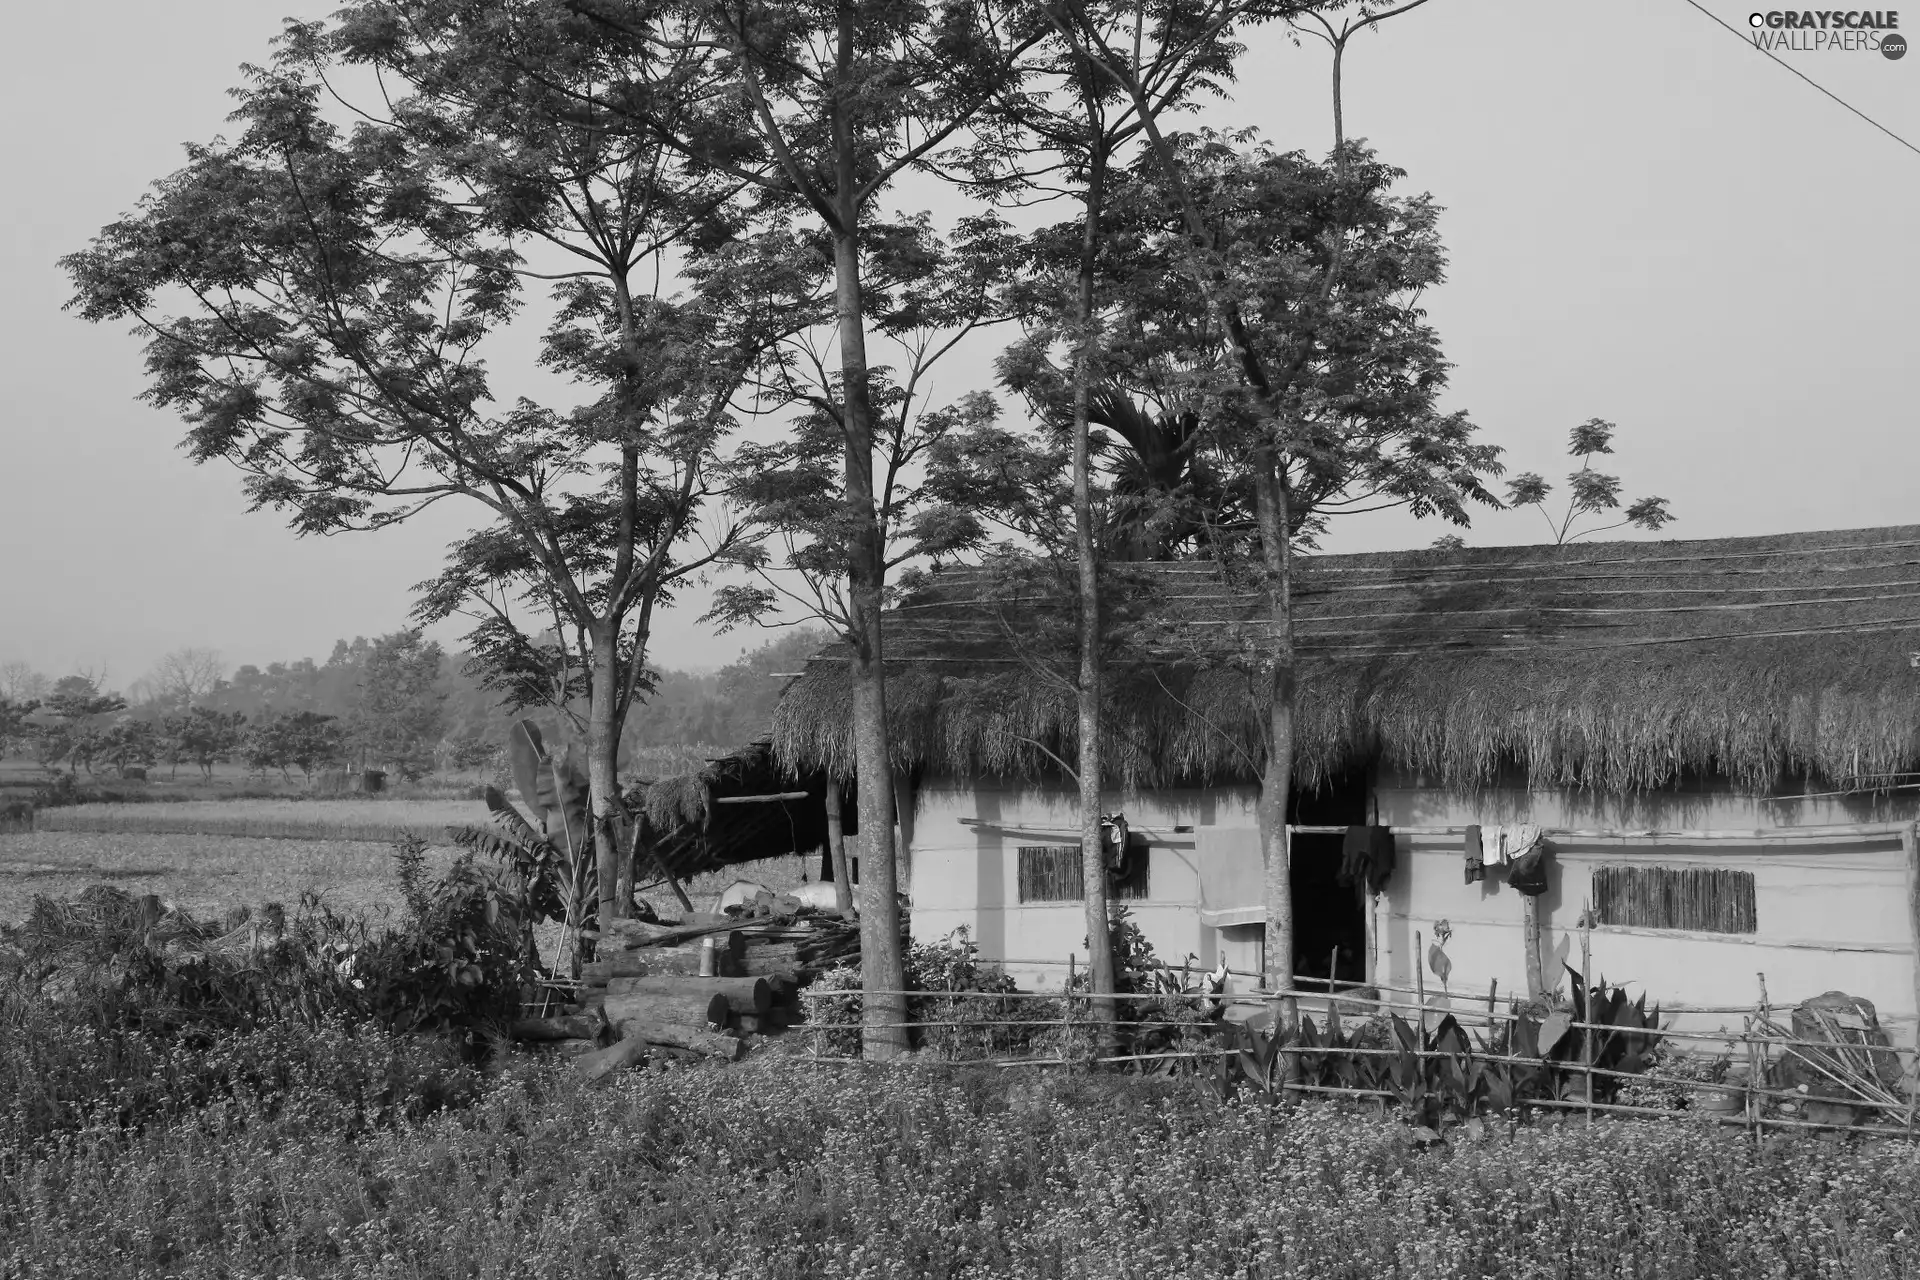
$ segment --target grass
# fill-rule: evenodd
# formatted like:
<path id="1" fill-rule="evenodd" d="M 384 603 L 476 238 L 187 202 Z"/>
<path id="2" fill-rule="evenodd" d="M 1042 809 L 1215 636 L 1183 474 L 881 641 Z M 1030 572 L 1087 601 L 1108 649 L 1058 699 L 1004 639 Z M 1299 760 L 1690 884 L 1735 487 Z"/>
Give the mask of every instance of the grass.
<path id="1" fill-rule="evenodd" d="M 390 800 L 358 797 L 337 799 L 257 798 L 223 801 L 160 801 L 140 803 L 92 803 L 45 809 L 36 814 L 36 828 L 49 831 L 130 834 L 188 834 L 299 840 L 390 842 L 405 834 L 416 834 L 434 844 L 448 845 L 448 825 L 481 825 L 486 819 L 484 804 L 473 799 Z"/>
<path id="2" fill-rule="evenodd" d="M 793 1059 L 628 1074 L 603 1090 L 579 1086 L 564 1071 L 518 1064 L 492 1079 L 459 1078 L 368 1036 L 321 1028 L 310 1043 L 260 1036 L 224 1053 L 230 1085 L 216 1100 L 132 1136 L 104 1123 L 61 1143 L 0 1153 L 0 1274 L 28 1276 L 725 1277 L 1133 1277 L 1500 1278 L 1895 1277 L 1920 1273 L 1920 1162 L 1907 1144 L 1857 1148 L 1789 1138 L 1764 1143 L 1682 1122 L 1527 1127 L 1431 1153 L 1406 1148 L 1395 1123 L 1323 1106 L 1278 1112 L 1259 1104 L 1221 1104 L 1193 1085 L 939 1073 L 922 1067 L 827 1070 Z"/>

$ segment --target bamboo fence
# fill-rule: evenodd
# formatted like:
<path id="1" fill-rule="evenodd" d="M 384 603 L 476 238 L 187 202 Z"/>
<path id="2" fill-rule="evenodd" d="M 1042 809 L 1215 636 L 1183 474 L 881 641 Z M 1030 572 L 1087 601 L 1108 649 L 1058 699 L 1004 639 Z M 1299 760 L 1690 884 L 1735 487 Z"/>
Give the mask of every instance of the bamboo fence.
<path id="1" fill-rule="evenodd" d="M 1760 1001 L 1750 1006 L 1691 1006 L 1662 1012 L 1740 1017 L 1739 1030 L 1643 1029 L 1569 1019 L 1566 1035 L 1580 1035 L 1580 1052 L 1573 1058 L 1551 1058 L 1490 1051 L 1500 1032 L 1539 1012 L 1501 1004 L 1496 987 L 1485 998 L 1452 996 L 1444 1007 L 1427 1001 L 1424 985 L 1350 984 L 1301 977 L 1289 992 L 1153 992 L 1100 995 L 1071 989 L 1071 979 L 1057 992 L 803 990 L 798 994 L 809 1016 L 798 1032 L 809 1037 L 812 1060 L 824 1064 L 859 1062 L 857 1053 L 828 1051 L 828 1041 L 855 1039 L 862 1025 L 857 1021 L 822 1023 L 818 1014 L 869 994 L 905 997 L 951 1013 L 970 1004 L 990 1006 L 981 1016 L 924 1017 L 876 1025 L 913 1032 L 982 1033 L 1025 1031 L 1044 1048 L 996 1055 L 936 1051 L 916 1058 L 954 1066 L 1079 1069 L 1182 1060 L 1197 1065 L 1240 1053 L 1240 1045 L 1217 1042 L 1234 1028 L 1223 1016 L 1231 1009 L 1313 1018 L 1323 1031 L 1330 1008 L 1350 1027 L 1399 1013 L 1419 1029 L 1416 1048 L 1286 1043 L 1282 1055 L 1414 1056 L 1426 1062 L 1462 1058 L 1453 1050 L 1428 1047 L 1434 1020 L 1450 1015 L 1462 1029 L 1487 1033 L 1465 1056 L 1472 1062 L 1547 1068 L 1575 1085 L 1581 1097 L 1520 1098 L 1514 1108 L 1580 1112 L 1590 1120 L 1606 1116 L 1674 1117 L 1687 1109 L 1752 1130 L 1851 1131 L 1916 1137 L 1917 1073 L 1916 1049 L 1849 1037 L 1850 1028 L 1816 1009 L 1811 1016 L 1829 1038 L 1803 1039 L 1778 1019 L 1761 974 Z M 1693 1060 L 1731 1059 L 1730 1079 L 1719 1080 L 1605 1068 L 1594 1060 L 1595 1036 L 1635 1034 L 1678 1047 Z M 1643 1084 L 1689 1098 L 1686 1108 L 1596 1100 L 1595 1081 Z M 1215 1043 L 1144 1053 L 1102 1051 L 1102 1042 L 1123 1042 L 1128 1030 L 1179 1032 Z M 1286 1080 L 1279 1087 L 1290 1093 L 1392 1101 L 1392 1090 Z M 1779 1079 L 1788 1063 L 1822 1087 L 1788 1086 Z M 1193 1022 L 1121 1014 L 1145 1007 L 1163 1014 L 1187 1010 Z M 1808 1107 L 1846 1108 L 1845 1119 L 1807 1119 Z M 1010 1017 L 1024 1006 L 1047 1005 L 1044 1017 Z M 1899 1087 L 1888 1085 L 1889 1065 L 1897 1067 Z M 1096 1003 L 1114 1011 L 1112 1019 L 1101 1019 Z"/>

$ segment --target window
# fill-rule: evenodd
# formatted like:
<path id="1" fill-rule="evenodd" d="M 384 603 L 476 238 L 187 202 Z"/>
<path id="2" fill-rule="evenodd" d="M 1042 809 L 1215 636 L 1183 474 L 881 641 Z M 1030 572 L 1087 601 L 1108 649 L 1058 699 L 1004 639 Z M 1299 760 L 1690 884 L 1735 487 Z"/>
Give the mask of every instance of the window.
<path id="1" fill-rule="evenodd" d="M 1085 899 L 1080 846 L 1070 846 L 1023 846 L 1018 849 L 1018 900 L 1023 903 L 1076 902 Z M 1145 840 L 1136 835 L 1129 839 L 1126 855 L 1118 871 L 1110 873 L 1109 884 L 1110 896 L 1116 900 L 1143 900 L 1149 897 L 1149 851 Z"/>
<path id="2" fill-rule="evenodd" d="M 1751 872 L 1708 868 L 1606 866 L 1594 870 L 1595 910 L 1600 924 L 1735 934 L 1756 933 L 1755 879 Z"/>

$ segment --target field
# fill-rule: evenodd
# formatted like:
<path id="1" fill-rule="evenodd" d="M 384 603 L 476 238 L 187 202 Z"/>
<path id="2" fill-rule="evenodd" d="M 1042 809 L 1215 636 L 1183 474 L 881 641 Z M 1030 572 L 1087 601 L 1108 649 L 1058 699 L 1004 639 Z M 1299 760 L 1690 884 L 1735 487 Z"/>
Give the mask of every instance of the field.
<path id="1" fill-rule="evenodd" d="M 166 801 L 132 804 L 90 804 L 41 810 L 31 835 L 0 835 L 0 923 L 23 919 L 33 896 L 73 897 L 89 884 L 112 883 L 135 893 L 153 893 L 195 915 L 219 915 L 229 907 L 273 901 L 293 904 L 306 889 L 322 893 L 336 909 L 380 910 L 395 902 L 391 841 L 403 833 L 417 833 L 436 846 L 429 856 L 440 867 L 456 856 L 446 837 L 447 825 L 479 823 L 484 807 L 472 800 L 255 798 L 223 801 Z M 782 889 L 802 882 L 801 858 L 781 858 L 697 877 L 688 888 L 698 905 L 742 875 Z M 664 889 L 647 890 L 657 909 L 671 911 L 674 901 Z"/>
<path id="2" fill-rule="evenodd" d="M 29 835 L 0 836 L 0 923 L 23 919 L 34 895 L 71 899 L 89 884 L 109 883 L 135 893 L 152 893 L 198 917 L 219 917 L 228 907 L 269 902 L 296 903 L 303 891 L 320 892 L 335 909 L 376 912 L 394 901 L 390 848 L 385 844 L 361 841 L 310 839 L 291 840 L 183 833 L 147 834 L 38 831 Z M 434 849 L 430 854 L 443 862 L 452 860 L 452 849 Z"/>
<path id="3" fill-rule="evenodd" d="M 410 833 L 442 846 L 450 843 L 446 828 L 451 825 L 482 825 L 487 812 L 478 800 L 343 798 L 333 799 L 251 798 L 231 801 L 160 801 L 140 803 L 92 803 L 45 809 L 36 814 L 36 828 L 47 831 L 134 834 L 193 834 L 288 840 L 388 842 Z"/>

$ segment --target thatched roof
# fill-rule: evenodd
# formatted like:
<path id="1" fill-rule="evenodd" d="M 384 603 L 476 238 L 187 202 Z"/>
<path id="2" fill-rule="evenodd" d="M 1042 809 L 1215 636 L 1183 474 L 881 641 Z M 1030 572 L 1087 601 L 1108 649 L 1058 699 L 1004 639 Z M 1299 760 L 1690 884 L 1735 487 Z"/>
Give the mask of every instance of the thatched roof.
<path id="1" fill-rule="evenodd" d="M 642 800 L 656 850 L 667 868 L 682 879 L 720 867 L 792 852 L 807 853 L 825 845 L 825 776 L 815 770 L 802 775 L 779 765 L 768 744 L 762 741 L 710 762 L 700 771 L 644 784 Z M 762 797 L 805 791 L 805 798 L 728 803 L 727 798 Z"/>
<path id="2" fill-rule="evenodd" d="M 1920 766 L 1920 535 L 1916 526 L 1708 541 L 1613 543 L 1308 557 L 1296 562 L 1297 777 L 1304 786 L 1352 765 L 1382 760 L 1466 791 L 1522 768 L 1532 783 L 1624 791 L 1665 787 L 1686 773 L 1729 777 L 1742 790 L 1763 791 L 1796 772 L 1850 787 L 1886 786 L 1887 776 Z M 997 570 L 945 569 L 887 617 L 888 703 L 898 764 L 940 772 L 1039 778 L 1051 765 L 1029 739 L 1071 759 L 1075 714 L 1067 685 L 1072 649 L 1062 589 L 1029 583 L 1013 590 Z M 1205 561 L 1133 567 L 1112 689 L 1108 757 L 1117 776 L 1145 786 L 1248 778 L 1263 749 L 1264 590 L 1258 580 Z M 828 650 L 792 683 L 775 713 L 773 749 L 787 768 L 851 770 L 849 677 L 842 656 Z"/>

